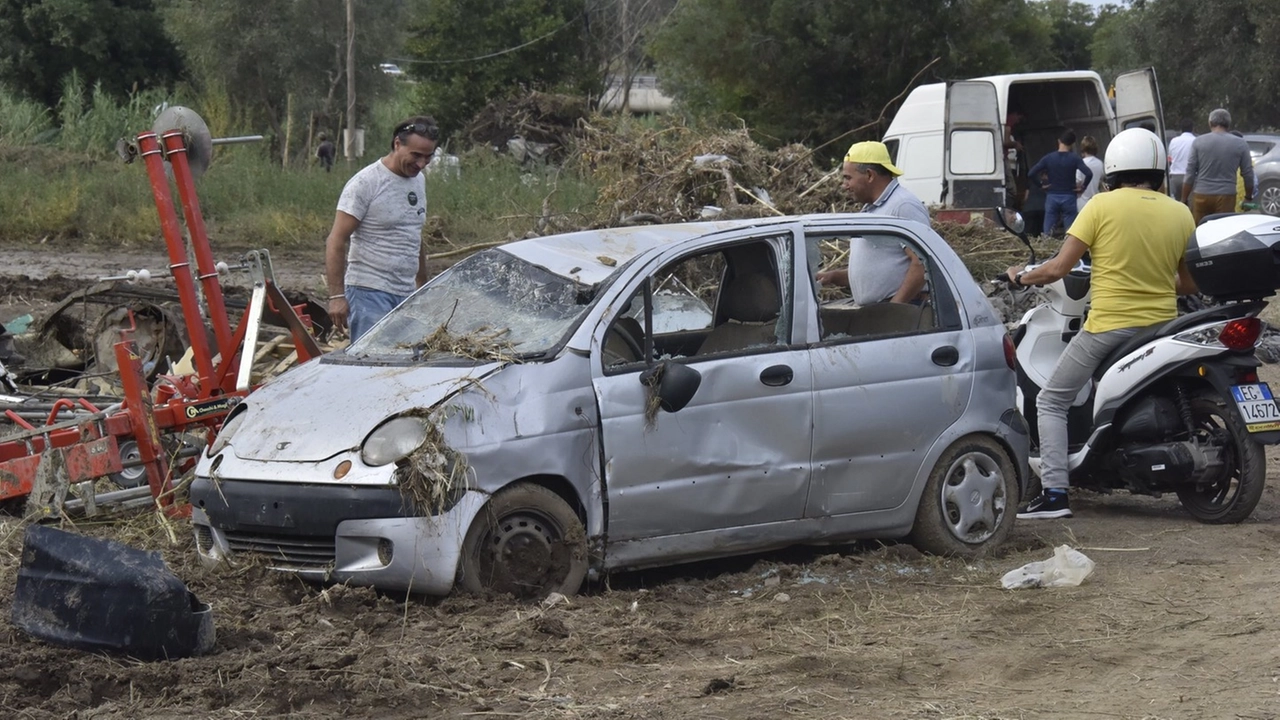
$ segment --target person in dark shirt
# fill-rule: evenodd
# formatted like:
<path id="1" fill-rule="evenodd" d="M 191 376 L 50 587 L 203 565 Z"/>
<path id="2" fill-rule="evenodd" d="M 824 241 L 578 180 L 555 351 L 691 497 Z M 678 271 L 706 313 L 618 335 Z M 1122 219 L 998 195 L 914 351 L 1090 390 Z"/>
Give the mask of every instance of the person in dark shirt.
<path id="1" fill-rule="evenodd" d="M 321 133 L 318 137 L 320 142 L 316 152 L 316 155 L 326 172 L 330 172 L 333 164 L 336 153 L 336 148 L 334 143 L 328 139 L 327 134 Z"/>
<path id="2" fill-rule="evenodd" d="M 1061 218 L 1065 230 L 1069 230 L 1077 215 L 1077 195 L 1083 186 L 1087 186 L 1094 173 L 1072 149 L 1077 137 L 1073 131 L 1067 129 L 1058 140 L 1058 150 L 1043 157 L 1029 170 L 1028 177 L 1036 181 L 1043 172 L 1047 180 L 1041 185 L 1046 192 L 1043 234 L 1048 236 Z M 1077 170 L 1083 175 L 1084 185 L 1077 185 Z"/>

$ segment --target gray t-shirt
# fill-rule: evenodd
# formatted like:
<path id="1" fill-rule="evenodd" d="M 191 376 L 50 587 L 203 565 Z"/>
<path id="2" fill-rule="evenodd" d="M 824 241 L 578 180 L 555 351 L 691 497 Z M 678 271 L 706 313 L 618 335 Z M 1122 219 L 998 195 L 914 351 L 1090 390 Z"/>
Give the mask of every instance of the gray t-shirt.
<path id="1" fill-rule="evenodd" d="M 892 297 L 901 286 L 910 263 L 902 243 L 888 238 L 871 239 L 855 237 L 850 239 L 848 275 L 852 300 L 860 305 L 884 301 Z M 928 226 L 931 220 L 924 203 L 893 179 L 877 200 L 864 208 L 864 212 L 916 221 Z"/>
<path id="2" fill-rule="evenodd" d="M 357 219 L 359 223 L 351 238 L 344 281 L 346 285 L 378 290 L 400 296 L 410 295 L 417 287 L 416 278 L 421 250 L 421 234 L 426 216 L 425 180 L 421 173 L 409 179 L 395 174 L 379 160 L 359 171 L 346 183 L 336 209 Z"/>
<path id="3" fill-rule="evenodd" d="M 1237 169 L 1242 174 L 1247 194 L 1255 188 L 1255 181 L 1252 160 L 1247 143 L 1242 139 L 1225 132 L 1211 132 L 1197 137 L 1192 144 L 1186 172 L 1186 182 L 1194 182 L 1193 193 L 1203 195 L 1236 195 L 1236 178 Z"/>

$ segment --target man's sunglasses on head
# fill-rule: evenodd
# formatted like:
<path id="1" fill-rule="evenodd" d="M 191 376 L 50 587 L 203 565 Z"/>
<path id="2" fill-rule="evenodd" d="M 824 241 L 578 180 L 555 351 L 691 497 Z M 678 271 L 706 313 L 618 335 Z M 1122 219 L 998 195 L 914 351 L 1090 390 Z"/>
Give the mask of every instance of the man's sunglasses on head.
<path id="1" fill-rule="evenodd" d="M 413 133 L 425 137 L 433 142 L 438 140 L 439 133 L 439 129 L 436 125 L 418 122 L 412 123 L 404 123 L 396 128 L 394 135 L 398 136 L 404 133 Z"/>

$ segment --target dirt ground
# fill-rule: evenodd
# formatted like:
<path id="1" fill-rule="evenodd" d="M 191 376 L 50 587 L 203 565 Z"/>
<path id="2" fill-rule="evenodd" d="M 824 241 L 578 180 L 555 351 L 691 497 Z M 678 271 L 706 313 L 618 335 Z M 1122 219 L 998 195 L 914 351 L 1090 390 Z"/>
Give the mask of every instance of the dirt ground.
<path id="1" fill-rule="evenodd" d="M 1182 512 L 1175 499 L 1075 494 L 1073 519 L 1019 523 L 999 555 L 975 562 L 925 557 L 906 546 L 873 544 L 788 551 L 613 577 L 582 595 L 550 606 L 478 598 L 408 599 L 345 586 L 322 589 L 253 567 L 204 571 L 197 565 L 188 527 L 138 515 L 126 522 L 79 522 L 79 530 L 161 551 L 168 564 L 213 611 L 218 638 L 213 654 L 193 659 L 148 663 L 48 646 L 12 628 L 9 619 L 24 527 L 13 518 L 0 518 L 0 702 L 5 718 L 571 718 L 575 719 L 776 718 L 1276 718 L 1280 710 L 1280 491 L 1271 486 L 1251 519 L 1230 527 L 1200 525 Z M 143 266 L 164 273 L 163 257 L 58 256 L 34 251 L 10 256 L 0 275 L 0 321 L 45 306 L 88 278 Z M 1097 561 L 1093 574 L 1078 588 L 1006 591 L 999 577 L 1065 542 Z M 285 289 L 322 291 L 318 256 L 276 259 L 276 271 Z M 1280 454 L 1268 452 L 1271 483 L 1280 480 Z M 1280 386 L 1280 369 L 1266 367 L 1263 378 Z"/>

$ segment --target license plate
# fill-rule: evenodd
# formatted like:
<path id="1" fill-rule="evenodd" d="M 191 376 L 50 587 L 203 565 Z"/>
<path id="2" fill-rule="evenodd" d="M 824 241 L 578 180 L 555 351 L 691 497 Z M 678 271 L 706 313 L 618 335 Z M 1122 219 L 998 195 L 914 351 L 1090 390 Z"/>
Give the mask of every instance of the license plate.
<path id="1" fill-rule="evenodd" d="M 1231 391 L 1237 406 L 1249 432 L 1262 432 L 1280 430 L 1280 410 L 1273 397 L 1269 387 L 1266 383 L 1231 386 Z"/>

